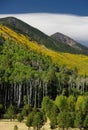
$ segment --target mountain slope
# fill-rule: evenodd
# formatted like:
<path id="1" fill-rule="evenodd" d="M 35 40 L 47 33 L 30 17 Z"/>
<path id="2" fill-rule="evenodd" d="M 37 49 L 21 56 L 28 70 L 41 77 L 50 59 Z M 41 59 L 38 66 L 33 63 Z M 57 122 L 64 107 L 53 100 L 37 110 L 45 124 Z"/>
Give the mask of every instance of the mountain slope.
<path id="1" fill-rule="evenodd" d="M 60 42 L 64 43 L 64 44 L 69 46 L 80 51 L 84 53 L 86 52 L 87 54 L 88 50 L 88 47 L 86 47 L 80 44 L 71 38 L 61 33 L 58 32 L 56 33 L 52 35 L 51 34 L 51 38 L 52 38 L 57 41 Z"/>
<path id="2" fill-rule="evenodd" d="M 87 51 L 84 51 L 83 47 L 82 49 L 74 48 L 72 48 L 72 47 L 68 45 L 63 43 L 62 41 L 58 41 L 54 39 L 53 38 L 48 36 L 42 32 L 37 29 L 34 28 L 18 19 L 13 17 L 6 17 L 8 18 L 4 18 L 0 19 L 0 24 L 2 24 L 10 28 L 16 32 L 19 33 L 23 34 L 29 38 L 30 40 L 35 41 L 39 44 L 42 44 L 46 46 L 46 47 L 55 51 L 66 52 L 72 53 L 83 54 L 88 54 L 88 49 L 87 47 Z"/>
<path id="3" fill-rule="evenodd" d="M 48 56 L 52 59 L 52 63 L 56 64 L 60 66 L 65 65 L 68 67 L 66 68 L 70 68 L 72 69 L 76 67 L 78 68 L 79 75 L 80 74 L 82 75 L 87 74 L 88 76 L 88 56 L 82 55 L 72 54 L 66 53 L 56 52 L 51 50 L 47 48 L 43 45 L 37 43 L 37 42 L 29 40 L 30 38 L 20 33 L 17 33 L 9 28 L 5 26 L 1 25 L 0 26 L 0 35 L 5 41 L 9 39 L 10 40 L 12 40 L 18 44 L 21 44 L 25 46 L 31 50 L 37 53 L 39 54 L 37 55 L 43 55 Z"/>

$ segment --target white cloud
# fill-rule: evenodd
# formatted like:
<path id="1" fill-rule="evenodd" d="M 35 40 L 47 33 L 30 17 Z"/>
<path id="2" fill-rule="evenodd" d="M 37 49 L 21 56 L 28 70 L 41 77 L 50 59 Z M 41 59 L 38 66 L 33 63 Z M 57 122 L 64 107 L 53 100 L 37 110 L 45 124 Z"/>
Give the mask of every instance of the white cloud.
<path id="1" fill-rule="evenodd" d="M 71 15 L 63 14 L 56 14 L 40 13 L 31 13 L 27 14 L 13 14 L 12 16 L 17 17 L 17 18 L 22 20 L 27 23 L 33 26 L 34 27 L 35 27 L 47 34 L 50 35 L 57 32 L 60 32 L 64 34 L 69 36 L 78 41 L 84 42 L 84 44 L 88 45 L 88 21 L 88 17 Z M 8 16 L 10 16 L 12 15 L 0 15 L 0 18 Z"/>

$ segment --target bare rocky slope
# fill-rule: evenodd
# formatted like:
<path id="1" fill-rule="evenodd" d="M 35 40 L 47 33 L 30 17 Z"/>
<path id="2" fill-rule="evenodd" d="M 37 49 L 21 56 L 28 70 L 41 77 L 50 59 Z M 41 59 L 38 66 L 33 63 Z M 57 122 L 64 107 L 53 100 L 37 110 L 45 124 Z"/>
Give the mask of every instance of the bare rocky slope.
<path id="1" fill-rule="evenodd" d="M 73 39 L 61 33 L 58 32 L 56 33 L 52 35 L 51 34 L 51 38 L 52 38 L 57 41 L 60 42 L 64 43 L 66 45 L 70 46 L 70 47 L 83 52 L 85 51 L 86 53 L 88 50 L 88 48 L 83 45 L 81 45 L 81 44 L 77 42 Z"/>

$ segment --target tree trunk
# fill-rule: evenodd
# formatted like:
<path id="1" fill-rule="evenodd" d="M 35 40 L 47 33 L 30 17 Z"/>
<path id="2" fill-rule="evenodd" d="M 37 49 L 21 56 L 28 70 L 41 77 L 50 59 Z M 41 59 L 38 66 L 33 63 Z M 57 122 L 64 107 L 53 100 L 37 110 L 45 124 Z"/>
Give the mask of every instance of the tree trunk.
<path id="1" fill-rule="evenodd" d="M 13 84 L 11 84 L 10 93 L 10 103 L 12 106 L 13 102 Z"/>
<path id="2" fill-rule="evenodd" d="M 34 107 L 36 107 L 36 103 L 37 95 L 37 86 L 35 84 L 35 86 L 34 89 L 35 87 L 34 94 Z"/>
<path id="3" fill-rule="evenodd" d="M 43 88 L 42 92 L 43 90 L 43 96 L 44 98 L 45 94 L 44 82 L 43 83 L 42 90 Z"/>
<path id="4" fill-rule="evenodd" d="M 27 94 L 28 104 L 30 104 L 30 97 L 29 86 L 27 82 Z"/>
<path id="5" fill-rule="evenodd" d="M 29 91 L 30 95 L 29 93 L 30 97 L 29 96 L 30 100 L 29 98 L 30 105 L 32 105 L 32 100 L 31 102 L 32 98 L 32 84 L 30 80 L 30 93 Z"/>
<path id="6" fill-rule="evenodd" d="M 40 105 L 41 98 L 44 97 L 43 96 L 43 95 L 41 96 L 43 97 L 40 97 L 41 94 L 40 93 L 41 91 L 39 91 L 43 88 L 40 87 L 42 87 L 42 83 L 40 79 L 38 89 L 37 91 L 38 95 L 37 93 L 38 97 L 37 101 L 38 100 L 37 102 L 39 103 L 37 105 L 39 109 Z M 43 89 L 42 92 L 42 93 L 43 94 Z"/>
<path id="7" fill-rule="evenodd" d="M 45 96 L 49 95 L 48 94 L 47 82 L 46 84 L 45 82 Z"/>
<path id="8" fill-rule="evenodd" d="M 19 91 L 18 104 L 18 108 L 19 108 L 21 104 L 21 100 L 22 90 L 22 84 L 19 84 Z"/>
<path id="9" fill-rule="evenodd" d="M 16 103 L 17 95 L 16 97 L 17 93 L 16 95 L 17 91 L 16 83 L 14 83 L 14 103 Z"/>
<path id="10" fill-rule="evenodd" d="M 4 94 L 5 98 L 5 101 L 4 106 L 5 104 L 5 108 L 6 110 L 7 98 L 7 86 L 5 86 L 5 96 Z"/>

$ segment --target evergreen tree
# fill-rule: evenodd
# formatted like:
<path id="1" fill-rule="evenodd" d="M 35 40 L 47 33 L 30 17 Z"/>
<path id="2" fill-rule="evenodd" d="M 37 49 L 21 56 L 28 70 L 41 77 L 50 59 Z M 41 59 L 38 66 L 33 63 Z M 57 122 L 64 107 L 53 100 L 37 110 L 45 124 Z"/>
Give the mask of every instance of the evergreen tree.
<path id="1" fill-rule="evenodd" d="M 13 106 L 11 105 L 10 105 L 7 110 L 6 113 L 6 117 L 12 121 L 12 119 L 14 119 L 15 110 Z"/>
<path id="2" fill-rule="evenodd" d="M 88 128 L 88 116 L 87 114 L 83 123 L 83 126 L 85 130 L 87 130 Z"/>
<path id="3" fill-rule="evenodd" d="M 22 114 L 20 114 L 17 116 L 17 120 L 20 122 L 22 122 L 23 118 L 24 119 Z"/>
<path id="4" fill-rule="evenodd" d="M 83 126 L 83 119 L 84 121 L 83 113 L 81 111 L 77 111 L 75 114 L 75 118 L 74 123 L 75 127 L 79 128 L 81 130 Z"/>
<path id="5" fill-rule="evenodd" d="M 37 128 L 37 130 L 41 130 L 40 129 L 42 126 L 44 121 L 43 116 L 44 115 L 40 112 L 37 112 L 34 116 L 32 125 L 33 125 L 34 128 Z"/>
<path id="6" fill-rule="evenodd" d="M 14 130 L 18 130 L 18 126 L 16 124 L 14 127 Z"/>
<path id="7" fill-rule="evenodd" d="M 58 116 L 58 125 L 61 129 L 62 127 L 63 129 L 64 130 L 64 127 L 65 128 L 69 129 L 68 128 L 73 126 L 74 121 L 73 117 L 72 117 L 70 112 L 64 111 L 62 112 L 60 112 Z"/>

